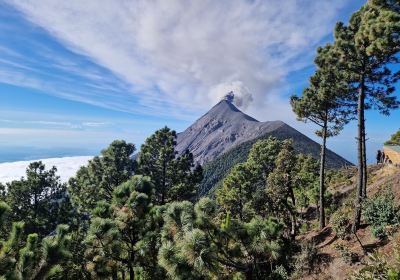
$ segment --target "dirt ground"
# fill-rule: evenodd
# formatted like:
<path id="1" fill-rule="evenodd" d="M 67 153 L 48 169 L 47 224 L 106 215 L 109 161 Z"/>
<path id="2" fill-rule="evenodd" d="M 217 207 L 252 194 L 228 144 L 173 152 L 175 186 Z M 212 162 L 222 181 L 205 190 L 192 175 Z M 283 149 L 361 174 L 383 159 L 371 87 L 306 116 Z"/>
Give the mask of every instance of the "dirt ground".
<path id="1" fill-rule="evenodd" d="M 366 225 L 361 226 L 356 235 L 352 234 L 349 240 L 340 240 L 332 229 L 330 223 L 321 231 L 314 231 L 308 232 L 299 238 L 306 240 L 313 240 L 319 248 L 323 260 L 321 264 L 312 274 L 303 277 L 300 279 L 323 279 L 349 279 L 352 274 L 363 267 L 363 263 L 367 262 L 368 254 L 374 252 L 379 252 L 390 256 L 393 248 L 393 236 L 384 241 L 380 241 L 372 236 L 370 227 Z M 385 188 L 391 187 L 397 202 L 400 204 L 400 168 L 392 165 L 374 165 L 369 167 L 369 179 L 367 191 L 369 198 Z M 340 197 L 344 198 L 352 192 L 355 188 L 355 175 L 346 183 L 334 186 L 330 191 Z M 336 244 L 343 244 L 353 253 L 357 255 L 358 260 L 351 264 L 346 263 L 343 258 L 335 247 Z"/>

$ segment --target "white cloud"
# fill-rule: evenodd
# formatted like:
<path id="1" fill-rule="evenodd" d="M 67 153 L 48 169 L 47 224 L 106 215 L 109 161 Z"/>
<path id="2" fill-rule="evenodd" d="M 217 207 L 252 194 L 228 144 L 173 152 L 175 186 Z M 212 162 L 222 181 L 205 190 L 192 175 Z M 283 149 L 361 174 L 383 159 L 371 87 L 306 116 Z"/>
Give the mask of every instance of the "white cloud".
<path id="1" fill-rule="evenodd" d="M 110 124 L 107 122 L 83 122 L 82 124 L 83 126 L 92 127 L 100 127 Z"/>
<path id="2" fill-rule="evenodd" d="M 57 174 L 62 182 L 67 182 L 70 177 L 74 176 L 80 167 L 86 165 L 92 157 L 90 156 L 79 156 L 77 157 L 51 158 L 47 159 L 35 160 L 36 161 L 42 161 L 45 165 L 47 169 L 51 168 L 52 166 L 56 166 L 58 171 Z M 14 180 L 18 180 L 25 176 L 27 166 L 33 161 L 17 161 L 19 162 L 4 163 L 0 163 L 0 183 L 5 183 L 10 182 Z"/>
<path id="3" fill-rule="evenodd" d="M 64 97 L 94 104 L 102 103 L 109 107 L 127 111 L 135 110 L 130 102 L 122 102 L 127 98 L 135 96 L 135 107 L 143 107 L 143 113 L 193 115 L 193 110 L 204 110 L 214 103 L 224 88 L 235 88 L 251 94 L 254 100 L 252 108 L 274 108 L 273 104 L 268 103 L 268 95 L 281 87 L 288 73 L 309 64 L 316 45 L 331 31 L 338 16 L 338 10 L 348 4 L 345 0 L 330 1 L 296 0 L 219 0 L 196 0 L 192 1 L 178 0 L 99 1 L 9 0 L 13 5 L 27 16 L 31 21 L 47 30 L 74 51 L 86 56 L 111 71 L 129 85 L 129 91 L 123 99 L 117 94 L 112 94 L 102 99 L 95 95 L 86 97 L 84 93 L 75 91 L 64 93 Z M 63 68 L 75 67 L 61 62 Z"/>

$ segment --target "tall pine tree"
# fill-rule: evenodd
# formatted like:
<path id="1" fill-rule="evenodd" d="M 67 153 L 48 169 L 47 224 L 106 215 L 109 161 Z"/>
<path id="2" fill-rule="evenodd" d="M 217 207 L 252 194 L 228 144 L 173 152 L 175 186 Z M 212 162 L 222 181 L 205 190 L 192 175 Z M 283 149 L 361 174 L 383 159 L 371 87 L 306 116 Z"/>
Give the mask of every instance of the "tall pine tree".
<path id="1" fill-rule="evenodd" d="M 59 178 L 56 174 L 57 169 L 53 167 L 48 170 L 42 162 L 32 162 L 28 167 L 26 171 L 26 178 L 16 181 L 7 184 L 7 192 L 5 192 L 4 199 L 11 208 L 9 219 L 10 222 L 25 221 L 25 232 L 30 233 L 36 233 L 42 236 L 48 235 L 55 230 L 58 224 L 69 224 L 74 210 L 70 202 L 69 197 L 66 191 L 66 185 L 61 183 Z"/>
<path id="2" fill-rule="evenodd" d="M 135 166 L 135 162 L 132 157 L 135 150 L 135 146 L 122 140 L 115 140 L 107 148 L 102 151 L 100 156 L 97 156 L 90 160 L 87 166 L 84 166 L 79 169 L 75 177 L 71 178 L 69 182 L 69 191 L 72 195 L 72 199 L 75 205 L 81 212 L 88 213 L 95 208 L 97 202 L 103 200 L 111 201 L 113 190 L 122 183 L 128 180 L 134 174 Z"/>
<path id="3" fill-rule="evenodd" d="M 187 200 L 193 198 L 195 192 L 195 188 L 202 179 L 202 170 L 200 166 L 195 167 L 193 161 L 193 156 L 188 152 L 178 156 L 175 150 L 176 142 L 176 132 L 165 126 L 149 137 L 141 147 L 138 159 L 138 173 L 145 176 L 149 176 L 154 183 L 156 192 L 154 198 L 156 203 L 161 205 L 171 201 L 180 200 Z"/>
<path id="4" fill-rule="evenodd" d="M 338 134 L 352 117 L 354 104 L 353 99 L 348 96 L 351 91 L 348 84 L 343 81 L 342 73 L 338 61 L 338 55 L 333 46 L 328 44 L 324 47 L 318 49 L 317 56 L 315 60 L 317 70 L 309 81 L 309 85 L 304 91 L 302 97 L 292 96 L 291 101 L 292 108 L 300 120 L 306 122 L 310 121 L 319 127 L 315 133 L 322 138 L 320 157 L 319 203 L 319 211 L 320 229 L 325 228 L 325 182 L 326 144 L 327 138 Z"/>
<path id="5" fill-rule="evenodd" d="M 400 50 L 400 18 L 398 1 L 382 0 L 369 0 L 361 9 L 353 14 L 347 26 L 339 22 L 335 29 L 335 46 L 338 51 L 346 81 L 356 90 L 355 94 L 357 98 L 357 108 L 358 130 L 357 136 L 358 146 L 358 169 L 357 192 L 355 204 L 355 214 L 353 226 L 353 232 L 359 227 L 361 216 L 361 203 L 366 194 L 367 175 L 366 152 L 365 110 L 371 108 L 379 110 L 382 114 L 389 114 L 390 110 L 400 107 L 394 93 L 394 85 L 400 77 L 399 72 L 393 72 L 388 66 L 399 62 L 398 54 Z"/>

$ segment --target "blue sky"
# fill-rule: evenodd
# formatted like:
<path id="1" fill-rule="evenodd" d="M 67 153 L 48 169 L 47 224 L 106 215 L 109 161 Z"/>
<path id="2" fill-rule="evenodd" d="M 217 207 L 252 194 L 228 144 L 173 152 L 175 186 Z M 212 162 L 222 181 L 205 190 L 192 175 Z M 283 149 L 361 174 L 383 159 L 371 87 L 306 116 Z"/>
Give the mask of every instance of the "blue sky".
<path id="1" fill-rule="evenodd" d="M 313 70 L 312 62 L 316 47 L 331 40 L 334 23 L 339 20 L 347 20 L 351 13 L 360 7 L 365 1 L 334 1 L 290 0 L 248 1 L 244 0 L 200 1 L 168 0 L 142 1 L 10 1 L 0 1 L 0 161 L 6 161 L 70 155 L 92 155 L 97 153 L 114 139 L 125 139 L 139 146 L 154 130 L 166 125 L 180 132 L 204 113 L 228 91 L 234 90 L 242 102 L 241 109 L 262 121 L 281 119 L 314 139 L 313 125 L 297 123 L 288 103 L 288 96 L 301 92 Z M 373 112 L 368 112 L 367 119 L 369 158 L 373 159 L 375 151 L 388 136 L 399 128 L 400 112 L 395 112 L 388 118 Z M 355 161 L 355 124 L 349 124 L 340 136 L 329 141 L 329 147 L 350 160 Z"/>

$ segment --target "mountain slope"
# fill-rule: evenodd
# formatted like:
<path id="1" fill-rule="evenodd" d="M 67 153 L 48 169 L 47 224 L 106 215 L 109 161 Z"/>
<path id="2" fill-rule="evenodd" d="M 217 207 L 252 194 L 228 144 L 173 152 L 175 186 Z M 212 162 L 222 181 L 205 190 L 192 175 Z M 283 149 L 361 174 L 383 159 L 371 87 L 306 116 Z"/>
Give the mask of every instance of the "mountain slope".
<path id="1" fill-rule="evenodd" d="M 260 122 L 245 114 L 235 107 L 232 103 L 227 100 L 222 100 L 209 111 L 183 132 L 178 134 L 176 150 L 181 153 L 188 149 L 193 155 L 196 162 L 202 164 L 214 159 L 233 146 L 238 144 L 258 137 L 268 132 L 274 131 L 284 124 L 282 121 L 264 122 Z"/>
<path id="2" fill-rule="evenodd" d="M 319 154 L 319 144 L 307 137 L 288 125 L 281 121 L 276 121 L 260 122 L 242 112 L 229 101 L 225 99 L 216 104 L 212 109 L 200 118 L 192 125 L 183 132 L 178 134 L 176 148 L 179 154 L 188 149 L 193 155 L 196 162 L 202 165 L 215 159 L 235 146 L 268 135 L 274 136 L 283 139 L 293 138 L 298 145 L 302 147 L 301 152 L 311 153 L 316 155 Z M 351 164 L 346 160 L 329 150 L 327 153 L 327 165 L 335 168 Z"/>

